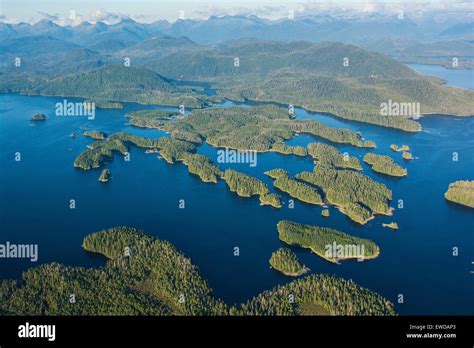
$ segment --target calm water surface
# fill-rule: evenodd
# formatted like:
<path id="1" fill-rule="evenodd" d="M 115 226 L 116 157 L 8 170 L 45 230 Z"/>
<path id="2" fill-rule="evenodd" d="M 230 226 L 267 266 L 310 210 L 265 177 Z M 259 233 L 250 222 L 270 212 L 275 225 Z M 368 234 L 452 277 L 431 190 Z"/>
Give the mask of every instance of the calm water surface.
<path id="1" fill-rule="evenodd" d="M 405 64 L 409 67 L 421 74 L 435 76 L 444 79 L 448 85 L 459 87 L 466 89 L 474 89 L 474 70 L 467 70 L 447 69 L 442 66 L 438 65 L 414 64 Z"/>

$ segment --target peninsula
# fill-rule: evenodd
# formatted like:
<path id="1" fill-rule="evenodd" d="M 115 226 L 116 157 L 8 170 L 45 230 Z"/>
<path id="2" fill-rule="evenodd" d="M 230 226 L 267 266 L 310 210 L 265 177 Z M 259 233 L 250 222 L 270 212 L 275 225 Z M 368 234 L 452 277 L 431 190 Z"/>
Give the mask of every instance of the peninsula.
<path id="1" fill-rule="evenodd" d="M 464 180 L 466 181 L 457 181 L 450 184 L 446 193 L 445 192 L 445 197 L 448 201 L 463 205 L 467 207 L 474 208 L 474 181 L 470 181 Z"/>

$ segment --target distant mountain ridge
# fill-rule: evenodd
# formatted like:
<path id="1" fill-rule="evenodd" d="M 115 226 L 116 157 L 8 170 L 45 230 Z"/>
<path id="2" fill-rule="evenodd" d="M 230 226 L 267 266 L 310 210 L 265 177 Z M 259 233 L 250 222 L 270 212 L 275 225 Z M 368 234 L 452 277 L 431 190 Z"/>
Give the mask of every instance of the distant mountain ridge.
<path id="1" fill-rule="evenodd" d="M 393 56 L 405 62 L 408 55 L 402 56 L 393 50 L 389 43 L 397 42 L 397 50 L 412 50 L 417 45 L 421 46 L 429 44 L 431 48 L 426 52 L 418 51 L 419 55 L 411 55 L 409 60 L 445 65 L 447 61 L 436 56 L 436 52 L 446 47 L 443 41 L 449 41 L 461 60 L 470 61 L 461 65 L 466 68 L 474 67 L 474 59 L 466 50 L 465 44 L 474 41 L 474 25 L 473 21 L 457 22 L 452 17 L 446 17 L 443 21 L 422 19 L 407 14 L 401 19 L 396 15 L 367 15 L 348 17 L 320 14 L 321 15 L 298 16 L 293 19 L 285 18 L 271 20 L 254 16 L 213 16 L 206 19 L 179 19 L 173 23 L 162 19 L 152 23 L 141 23 L 127 17 L 117 23 L 109 25 L 102 22 L 91 23 L 83 22 L 76 26 L 60 26 L 48 20 L 43 20 L 33 25 L 25 23 L 11 24 L 0 22 L 0 41 L 28 36 L 47 35 L 57 39 L 77 44 L 102 54 L 109 55 L 122 51 L 158 36 L 185 37 L 200 45 L 215 45 L 245 38 L 290 42 L 300 40 L 315 42 L 331 41 L 352 44 Z M 134 56 L 141 60 L 135 49 Z"/>
<path id="2" fill-rule="evenodd" d="M 51 21 L 44 20 L 32 25 L 26 23 L 12 24 L 0 22 L 0 40 L 9 37 L 33 35 L 42 35 L 46 32 L 58 39 L 68 39 L 75 42 L 84 44 L 86 40 L 93 42 L 98 40 L 97 36 L 120 38 L 120 33 L 129 38 L 135 37 L 141 40 L 158 35 L 186 36 L 199 44 L 213 44 L 247 37 L 251 37 L 263 40 L 274 40 L 285 41 L 304 40 L 313 42 L 326 41 L 334 41 L 357 44 L 358 45 L 383 38 L 392 40 L 396 39 L 415 40 L 423 42 L 442 40 L 474 40 L 473 22 L 456 23 L 451 25 L 452 21 L 429 23 L 418 23 L 407 14 L 402 20 L 397 15 L 347 18 L 337 17 L 329 15 L 298 16 L 293 19 L 284 18 L 276 20 L 270 20 L 253 16 L 212 16 L 205 20 L 195 19 L 178 20 L 172 23 L 162 19 L 152 23 L 142 23 L 126 18 L 115 24 L 108 25 L 102 22 L 90 23 L 84 22 L 74 27 L 70 26 L 60 26 Z"/>
<path id="3" fill-rule="evenodd" d="M 212 17 L 207 20 L 179 20 L 174 23 L 163 21 L 145 24 L 128 19 L 112 25 L 84 23 L 75 27 L 61 27 L 51 22 L 42 21 L 34 25 L 0 25 L 0 32 L 11 37 L 0 41 L 0 56 L 5 63 L 0 68 L 0 91 L 45 95 L 73 96 L 118 101 L 201 107 L 218 100 L 261 101 L 298 105 L 312 111 L 331 113 L 343 118 L 411 131 L 419 131 L 420 125 L 406 115 L 389 118 L 380 114 L 380 105 L 390 100 L 402 103 L 420 103 L 423 114 L 438 113 L 461 115 L 474 115 L 474 92 L 443 86 L 439 79 L 422 76 L 390 57 L 346 42 L 317 42 L 285 39 L 304 28 L 303 38 L 316 30 L 319 36 L 344 34 L 349 39 L 353 30 L 360 41 L 364 36 L 361 31 L 365 28 L 370 32 L 367 37 L 376 38 L 378 32 L 388 37 L 385 41 L 377 40 L 377 51 L 388 51 L 402 59 L 413 56 L 415 60 L 425 54 L 435 55 L 459 48 L 458 53 L 470 52 L 473 43 L 457 40 L 426 43 L 419 49 L 419 42 L 411 39 L 406 30 L 415 32 L 420 28 L 412 20 L 400 23 L 389 17 L 363 21 L 334 18 L 330 16 L 271 21 L 252 16 L 235 16 L 231 17 Z M 170 80 L 209 82 L 217 89 L 218 96 L 206 96 L 194 86 L 179 86 Z M 266 36 L 271 28 L 285 28 L 284 33 L 277 30 L 270 34 L 281 36 L 278 40 L 256 39 L 251 36 Z M 206 31 L 216 41 L 232 38 L 232 41 L 204 44 Z M 13 61 L 21 56 L 21 66 L 16 66 Z M 199 42 L 193 41 L 193 35 L 199 36 Z M 396 36 L 406 35 L 401 40 Z"/>
<path id="4" fill-rule="evenodd" d="M 376 76 L 381 77 L 412 78 L 418 76 L 411 69 L 378 53 L 368 52 L 356 46 L 330 42 L 314 44 L 302 41 L 289 43 L 273 41 L 265 41 L 247 40 L 242 43 L 236 41 L 231 45 L 225 45 L 218 48 L 211 48 L 192 51 L 188 51 L 184 54 L 180 52 L 172 53 L 154 62 L 147 64 L 148 67 L 168 77 L 175 78 L 182 77 L 186 80 L 198 80 L 212 81 L 221 76 L 250 74 L 257 76 L 272 74 L 281 69 L 293 74 L 304 73 L 321 76 L 334 76 L 351 78 Z M 235 65 L 235 59 L 238 59 L 238 69 Z M 343 65 L 346 58 L 348 66 Z"/>

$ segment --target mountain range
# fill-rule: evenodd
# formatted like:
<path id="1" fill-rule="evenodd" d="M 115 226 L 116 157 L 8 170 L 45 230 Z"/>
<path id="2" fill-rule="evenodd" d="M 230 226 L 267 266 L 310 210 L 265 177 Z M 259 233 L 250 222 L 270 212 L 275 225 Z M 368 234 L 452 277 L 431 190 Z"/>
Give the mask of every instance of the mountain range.
<path id="1" fill-rule="evenodd" d="M 164 34 L 175 36 L 185 36 L 200 44 L 214 44 L 247 37 L 268 40 L 290 41 L 301 40 L 314 42 L 327 41 L 334 41 L 359 45 L 368 44 L 381 39 L 394 40 L 400 39 L 428 42 L 451 40 L 474 41 L 474 35 L 473 28 L 474 22 L 455 23 L 451 21 L 439 22 L 420 22 L 408 17 L 400 19 L 396 16 L 377 16 L 349 18 L 340 18 L 328 15 L 313 15 L 300 17 L 271 20 L 254 16 L 213 16 L 205 20 L 199 19 L 178 20 L 172 23 L 165 20 L 161 20 L 151 23 L 139 23 L 130 18 L 125 18 L 116 24 L 108 25 L 102 22 L 91 23 L 83 22 L 76 26 L 60 26 L 49 20 L 42 20 L 32 25 L 27 23 L 11 24 L 0 22 L 0 39 L 34 35 L 42 35 L 47 34 L 56 38 L 81 44 L 87 46 L 92 46 L 109 41 L 129 45 L 157 35 Z"/>

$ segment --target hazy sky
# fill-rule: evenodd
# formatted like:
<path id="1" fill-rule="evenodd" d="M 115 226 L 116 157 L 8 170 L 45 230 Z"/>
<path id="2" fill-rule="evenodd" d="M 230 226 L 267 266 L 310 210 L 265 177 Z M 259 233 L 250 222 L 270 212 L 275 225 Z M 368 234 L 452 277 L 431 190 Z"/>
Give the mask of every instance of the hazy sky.
<path id="1" fill-rule="evenodd" d="M 108 22 L 117 22 L 120 18 L 128 16 L 138 21 L 145 22 L 150 22 L 160 19 L 177 20 L 180 14 L 184 14 L 184 18 L 206 18 L 212 15 L 247 15 L 252 14 L 272 19 L 288 16 L 289 10 L 294 11 L 294 16 L 332 11 L 344 12 L 344 10 L 354 10 L 367 12 L 382 11 L 396 11 L 401 8 L 410 8 L 414 10 L 426 10 L 432 8 L 451 10 L 473 11 L 474 0 L 410 0 L 406 1 L 396 0 L 372 0 L 270 0 L 154 0 L 39 0 L 0 0 L 0 19 L 7 22 L 18 22 L 23 21 L 32 23 L 42 19 L 49 19 L 61 24 L 77 24 L 85 20 L 94 21 L 100 20 Z"/>

